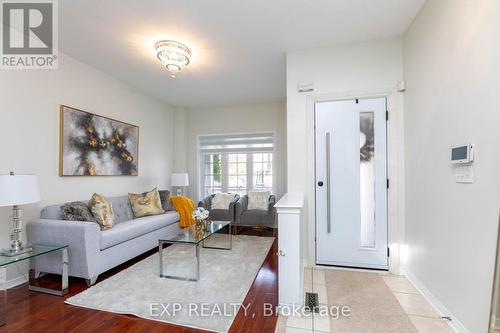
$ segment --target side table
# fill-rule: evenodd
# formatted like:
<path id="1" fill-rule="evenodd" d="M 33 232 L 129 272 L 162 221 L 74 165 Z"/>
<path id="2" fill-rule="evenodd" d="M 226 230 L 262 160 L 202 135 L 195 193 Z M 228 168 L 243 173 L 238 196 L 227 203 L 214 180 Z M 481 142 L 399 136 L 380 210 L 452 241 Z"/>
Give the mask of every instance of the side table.
<path id="1" fill-rule="evenodd" d="M 61 268 L 61 290 L 42 287 L 35 285 L 36 279 L 36 274 L 34 270 L 30 268 L 29 273 L 29 279 L 28 284 L 29 290 L 60 296 L 65 295 L 68 291 L 68 245 L 50 245 L 32 244 L 32 251 L 20 254 L 16 256 L 0 256 L 0 326 L 5 325 L 6 321 L 7 307 L 7 278 L 6 273 L 7 267 L 16 263 L 51 253 L 57 252 L 61 252 L 62 261 Z"/>

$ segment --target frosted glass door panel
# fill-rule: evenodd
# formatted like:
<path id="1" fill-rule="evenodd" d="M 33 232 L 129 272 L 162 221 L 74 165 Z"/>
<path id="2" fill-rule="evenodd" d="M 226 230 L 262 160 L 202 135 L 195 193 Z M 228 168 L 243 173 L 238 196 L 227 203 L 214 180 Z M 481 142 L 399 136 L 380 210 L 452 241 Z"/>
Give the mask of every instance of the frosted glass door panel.
<path id="1" fill-rule="evenodd" d="M 359 144 L 360 146 L 360 247 L 375 248 L 375 185 L 374 136 L 374 112 L 360 112 L 360 130 L 359 134 L 360 140 Z"/>

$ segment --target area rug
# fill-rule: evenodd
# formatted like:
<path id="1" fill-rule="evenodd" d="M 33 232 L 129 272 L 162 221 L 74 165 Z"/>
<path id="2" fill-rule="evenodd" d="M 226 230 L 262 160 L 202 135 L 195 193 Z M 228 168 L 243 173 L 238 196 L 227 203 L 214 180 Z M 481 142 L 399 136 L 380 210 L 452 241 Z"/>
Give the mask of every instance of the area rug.
<path id="1" fill-rule="evenodd" d="M 351 316 L 347 317 L 340 316 L 336 319 L 330 317 L 330 327 L 333 332 L 356 332 L 375 333 L 379 332 L 390 333 L 417 333 L 416 329 L 394 296 L 383 280 L 380 274 L 371 273 L 324 269 L 326 284 L 326 289 L 328 305 L 338 307 L 348 305 L 351 310 Z"/>
<path id="2" fill-rule="evenodd" d="M 241 235 L 233 237 L 232 250 L 223 250 L 200 248 L 200 280 L 196 282 L 159 278 L 159 254 L 155 254 L 78 294 L 66 300 L 67 304 L 116 313 L 134 315 L 138 317 L 217 332 L 227 332 L 231 325 L 264 260 L 275 238 Z M 164 249 L 165 273 L 186 276 L 194 276 L 196 266 L 194 246 L 175 245 Z M 205 246 L 226 246 L 227 236 L 217 234 L 212 236 Z"/>

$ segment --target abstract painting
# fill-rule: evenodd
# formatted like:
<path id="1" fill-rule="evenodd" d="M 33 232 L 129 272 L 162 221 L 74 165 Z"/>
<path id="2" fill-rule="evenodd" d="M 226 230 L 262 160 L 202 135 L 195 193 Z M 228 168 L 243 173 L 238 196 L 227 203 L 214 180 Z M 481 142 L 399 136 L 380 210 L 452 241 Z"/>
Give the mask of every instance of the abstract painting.
<path id="1" fill-rule="evenodd" d="M 133 125 L 66 106 L 61 105 L 60 112 L 60 176 L 138 176 L 138 152 L 139 128 Z"/>

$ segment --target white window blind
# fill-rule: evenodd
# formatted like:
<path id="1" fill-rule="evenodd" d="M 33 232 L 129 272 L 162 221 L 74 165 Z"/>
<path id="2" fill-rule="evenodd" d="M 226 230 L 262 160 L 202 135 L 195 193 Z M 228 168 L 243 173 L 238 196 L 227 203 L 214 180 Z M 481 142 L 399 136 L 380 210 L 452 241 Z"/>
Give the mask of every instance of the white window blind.
<path id="1" fill-rule="evenodd" d="M 240 153 L 274 152 L 274 133 L 260 133 L 256 134 L 241 134 L 221 135 L 199 136 L 199 150 L 200 154 L 217 154 Z"/>

